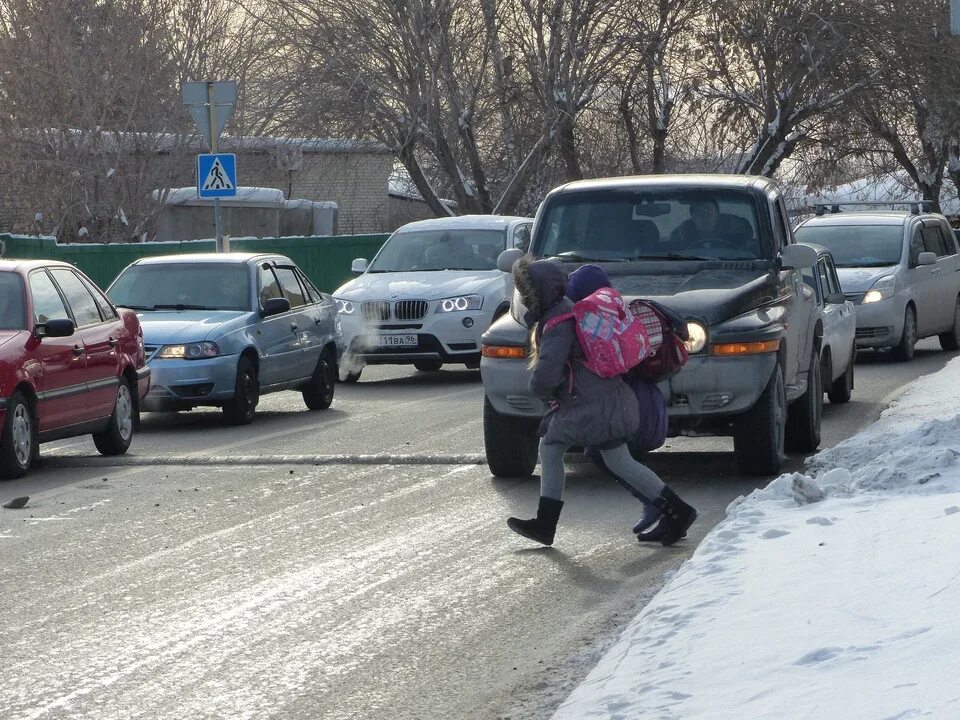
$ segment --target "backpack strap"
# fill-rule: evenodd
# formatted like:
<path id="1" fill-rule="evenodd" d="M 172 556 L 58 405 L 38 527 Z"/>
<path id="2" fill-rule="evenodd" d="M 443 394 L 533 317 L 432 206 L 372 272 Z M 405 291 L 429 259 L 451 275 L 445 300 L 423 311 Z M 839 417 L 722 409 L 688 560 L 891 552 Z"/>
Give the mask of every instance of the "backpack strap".
<path id="1" fill-rule="evenodd" d="M 562 314 L 548 320 L 543 326 L 541 333 L 542 334 L 563 322 L 568 320 L 575 319 L 575 315 L 571 312 Z"/>

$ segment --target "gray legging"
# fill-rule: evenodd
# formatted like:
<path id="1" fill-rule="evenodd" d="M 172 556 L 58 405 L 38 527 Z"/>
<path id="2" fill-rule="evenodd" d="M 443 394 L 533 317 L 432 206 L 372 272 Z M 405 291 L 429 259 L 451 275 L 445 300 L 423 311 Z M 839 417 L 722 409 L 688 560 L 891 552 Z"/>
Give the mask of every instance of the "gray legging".
<path id="1" fill-rule="evenodd" d="M 626 442 L 613 448 L 601 450 L 602 458 L 610 470 L 650 502 L 661 494 L 664 484 L 654 472 L 634 459 L 628 450 Z M 541 439 L 539 447 L 541 470 L 541 496 L 561 501 L 565 482 L 565 473 L 563 457 L 568 447 L 561 443 L 551 443 Z"/>

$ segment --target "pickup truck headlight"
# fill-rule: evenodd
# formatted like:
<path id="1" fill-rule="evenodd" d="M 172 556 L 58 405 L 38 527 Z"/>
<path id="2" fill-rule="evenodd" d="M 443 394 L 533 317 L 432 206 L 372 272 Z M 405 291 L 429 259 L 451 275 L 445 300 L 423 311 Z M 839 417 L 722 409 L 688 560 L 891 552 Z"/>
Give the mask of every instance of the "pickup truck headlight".
<path id="1" fill-rule="evenodd" d="M 189 360 L 210 358 L 219 356 L 219 348 L 214 342 L 206 342 L 193 343 L 178 345 L 167 345 L 161 348 L 156 357 L 159 359 L 185 359 Z"/>
<path id="2" fill-rule="evenodd" d="M 483 301 L 482 296 L 475 294 L 442 299 L 436 309 L 435 313 L 444 313 L 468 311 L 481 309 Z"/>
<path id="3" fill-rule="evenodd" d="M 876 302 L 892 297 L 896 291 L 896 276 L 890 275 L 879 279 L 874 283 L 872 287 L 865 295 L 862 301 L 863 305 Z"/>
<path id="4" fill-rule="evenodd" d="M 333 298 L 338 313 L 345 315 L 352 315 L 356 309 L 356 305 L 351 301 L 345 299 Z"/>
<path id="5" fill-rule="evenodd" d="M 707 333 L 704 326 L 695 322 L 687 322 L 688 340 L 684 341 L 684 345 L 688 353 L 693 354 L 701 351 L 705 347 L 707 340 Z"/>

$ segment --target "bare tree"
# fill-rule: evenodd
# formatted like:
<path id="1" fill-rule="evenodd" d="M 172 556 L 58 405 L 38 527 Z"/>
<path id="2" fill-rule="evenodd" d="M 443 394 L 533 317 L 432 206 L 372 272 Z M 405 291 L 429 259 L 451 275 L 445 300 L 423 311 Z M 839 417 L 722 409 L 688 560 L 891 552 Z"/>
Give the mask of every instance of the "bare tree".
<path id="1" fill-rule="evenodd" d="M 850 4 L 824 0 L 718 0 L 712 4 L 701 39 L 706 52 L 707 80 L 702 89 L 708 121 L 714 123 L 714 132 L 732 138 L 740 147 L 728 166 L 732 172 L 772 176 L 799 145 L 814 135 L 822 118 L 863 87 L 865 80 L 855 63 L 857 49 L 850 44 L 851 31 L 859 19 Z"/>

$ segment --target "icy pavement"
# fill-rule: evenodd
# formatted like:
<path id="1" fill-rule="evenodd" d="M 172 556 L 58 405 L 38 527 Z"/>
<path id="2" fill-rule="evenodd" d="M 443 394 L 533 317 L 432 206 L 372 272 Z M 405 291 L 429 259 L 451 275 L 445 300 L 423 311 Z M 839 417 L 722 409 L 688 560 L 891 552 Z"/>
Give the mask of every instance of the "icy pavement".
<path id="1" fill-rule="evenodd" d="M 960 625 L 955 621 L 960 592 L 960 360 L 954 360 L 942 370 L 919 380 L 866 431 L 810 459 L 807 474 L 785 475 L 730 505 L 727 519 L 719 524 L 628 628 L 591 673 L 556 712 L 554 718 L 743 719 L 841 718 L 845 719 L 960 718 Z"/>

